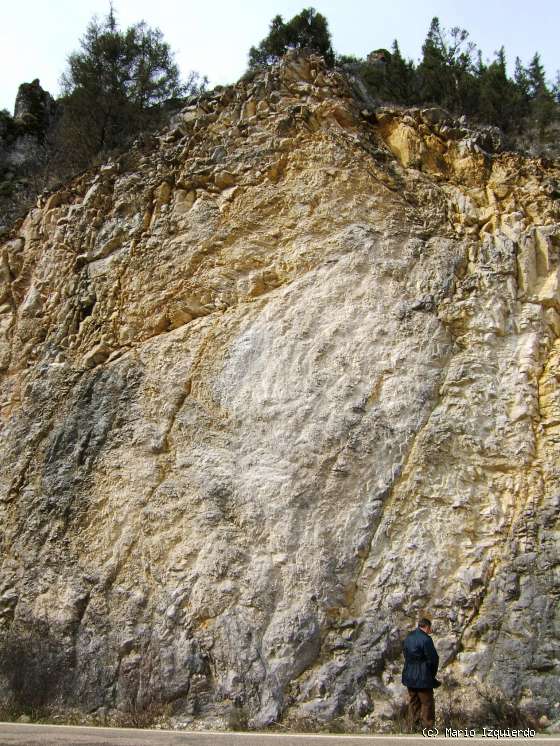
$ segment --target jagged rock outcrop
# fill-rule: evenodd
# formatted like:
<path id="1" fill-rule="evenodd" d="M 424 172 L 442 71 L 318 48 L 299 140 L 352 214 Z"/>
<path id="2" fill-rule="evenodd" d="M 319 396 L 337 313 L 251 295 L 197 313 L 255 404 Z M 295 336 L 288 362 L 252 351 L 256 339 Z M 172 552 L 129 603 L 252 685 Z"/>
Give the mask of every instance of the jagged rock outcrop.
<path id="1" fill-rule="evenodd" d="M 52 123 L 55 117 L 55 110 L 56 106 L 54 100 L 50 94 L 41 87 L 39 79 L 35 79 L 30 83 L 23 83 L 19 87 L 14 106 L 14 120 L 31 124 L 40 133 L 44 133 Z"/>
<path id="2" fill-rule="evenodd" d="M 51 95 L 41 87 L 39 80 L 35 79 L 30 83 L 24 83 L 19 86 L 12 117 L 5 111 L 0 112 L 0 238 L 4 238 L 9 227 L 16 217 L 20 217 L 34 201 L 38 191 L 49 183 L 49 176 L 44 166 L 49 157 L 50 146 L 46 141 L 48 132 L 52 132 L 55 123 L 57 106 Z M 46 172 L 39 175 L 42 170 Z"/>
<path id="3" fill-rule="evenodd" d="M 139 140 L 130 152 L 39 202 L 2 247 L 1 348 L 0 631 L 14 636 L 39 628 L 65 672 L 51 683 L 52 696 L 91 712 L 157 698 L 172 702 L 177 722 L 222 726 L 241 708 L 253 726 L 304 716 L 326 721 L 342 714 L 372 723 L 400 693 L 400 640 L 421 612 L 434 616 L 441 659 L 467 693 L 474 681 L 485 681 L 553 717 L 558 694 L 558 536 L 560 420 L 559 167 L 500 151 L 490 135 L 469 130 L 439 110 L 371 111 L 356 98 L 345 78 L 324 68 L 320 60 L 289 55 L 280 65 L 229 88 L 215 90 L 189 105 L 162 135 Z"/>

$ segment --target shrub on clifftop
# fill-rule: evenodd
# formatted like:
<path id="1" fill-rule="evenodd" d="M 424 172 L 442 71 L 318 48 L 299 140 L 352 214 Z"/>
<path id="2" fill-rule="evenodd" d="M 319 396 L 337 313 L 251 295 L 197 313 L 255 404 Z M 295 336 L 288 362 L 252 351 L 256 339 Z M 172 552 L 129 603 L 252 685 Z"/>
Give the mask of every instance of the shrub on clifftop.
<path id="1" fill-rule="evenodd" d="M 61 139 L 85 161 L 100 152 L 119 146 L 131 135 L 153 124 L 163 103 L 199 90 L 199 76 L 192 72 L 186 83 L 180 80 L 179 71 L 172 52 L 159 29 L 152 29 L 142 21 L 121 32 L 112 9 L 103 21 L 92 19 L 80 43 L 81 49 L 69 55 L 67 68 L 61 79 L 63 91 L 63 114 L 61 126 Z"/>
<path id="2" fill-rule="evenodd" d="M 305 49 L 323 56 L 328 65 L 332 65 L 335 61 L 327 19 L 311 7 L 303 10 L 289 21 L 284 23 L 281 15 L 275 16 L 271 22 L 268 36 L 263 39 L 257 47 L 251 47 L 249 54 L 249 67 L 253 68 L 276 63 L 289 49 Z"/>

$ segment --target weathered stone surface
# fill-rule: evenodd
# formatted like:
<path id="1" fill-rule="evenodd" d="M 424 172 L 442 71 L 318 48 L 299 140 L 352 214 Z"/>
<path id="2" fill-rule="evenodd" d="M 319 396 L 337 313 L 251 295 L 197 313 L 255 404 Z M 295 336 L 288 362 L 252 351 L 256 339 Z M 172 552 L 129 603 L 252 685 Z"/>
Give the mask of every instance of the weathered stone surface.
<path id="1" fill-rule="evenodd" d="M 38 130 L 44 132 L 48 127 L 54 117 L 55 103 L 51 95 L 41 87 L 39 79 L 35 79 L 30 83 L 24 83 L 19 86 L 14 107 L 14 119 L 22 121 L 30 121 L 37 126 Z"/>
<path id="2" fill-rule="evenodd" d="M 0 238 L 4 241 L 10 225 L 17 217 L 21 217 L 34 201 L 37 193 L 36 185 L 32 186 L 36 175 L 43 165 L 47 150 L 45 142 L 48 132 L 52 132 L 56 117 L 56 105 L 51 95 L 40 86 L 39 79 L 28 83 L 23 83 L 19 87 L 15 103 L 13 119 L 5 111 L 0 117 Z M 43 184 L 49 181 L 45 174 Z"/>
<path id="3" fill-rule="evenodd" d="M 476 680 L 499 686 L 512 698 L 535 700 L 554 719 L 558 685 L 558 535 L 560 428 L 559 209 L 546 185 L 559 177 L 558 168 L 509 153 L 491 154 L 477 144 L 477 133 L 456 127 L 448 139 L 440 113 L 385 111 L 368 123 L 345 78 L 324 69 L 320 60 L 290 55 L 284 63 L 232 88 L 207 95 L 179 117 L 182 136 L 154 138 L 153 150 L 134 150 L 115 167 L 81 177 L 34 209 L 2 248 L 0 492 L 0 623 L 5 633 L 48 628 L 51 644 L 73 663 L 65 701 L 92 711 L 159 696 L 172 702 L 177 719 L 224 727 L 234 708 L 242 708 L 254 726 L 299 716 L 386 719 L 400 695 L 400 639 L 421 612 L 433 615 L 442 659 L 467 693 Z"/>

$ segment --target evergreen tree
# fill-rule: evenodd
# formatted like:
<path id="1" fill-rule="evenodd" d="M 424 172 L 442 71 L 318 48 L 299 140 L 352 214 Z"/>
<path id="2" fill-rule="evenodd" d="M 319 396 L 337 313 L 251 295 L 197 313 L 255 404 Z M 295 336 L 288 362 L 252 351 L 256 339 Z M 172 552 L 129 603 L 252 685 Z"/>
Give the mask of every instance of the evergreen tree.
<path id="1" fill-rule="evenodd" d="M 554 99 L 557 104 L 560 104 L 560 71 L 557 71 L 556 76 L 556 78 L 552 91 Z"/>
<path id="2" fill-rule="evenodd" d="M 539 53 L 535 53 L 529 64 L 526 73 L 530 98 L 534 99 L 548 91 L 545 76 L 544 66 L 542 65 Z"/>
<path id="3" fill-rule="evenodd" d="M 397 39 L 393 43 L 390 53 L 387 49 L 373 50 L 365 61 L 349 57 L 339 58 L 340 63 L 351 64 L 353 72 L 358 72 L 371 95 L 382 101 L 406 104 L 438 104 L 457 115 L 467 114 L 479 122 L 496 125 L 506 132 L 522 129 L 529 121 L 528 116 L 537 124 L 542 134 L 553 119 L 560 116 L 560 72 L 554 86 L 547 85 L 545 71 L 539 55 L 535 54 L 527 68 L 516 57 L 514 77 L 508 77 L 505 51 L 502 46 L 496 53 L 493 60 L 485 63 L 481 53 L 469 39 L 468 31 L 457 27 L 447 30 L 442 26 L 436 16 L 431 22 L 422 50 L 422 57 L 417 67 L 402 57 Z"/>
<path id="4" fill-rule="evenodd" d="M 386 72 L 386 92 L 390 99 L 391 93 L 396 101 L 403 104 L 411 104 L 415 102 L 415 76 L 414 65 L 411 60 L 405 60 L 402 55 L 396 38 L 393 42 Z"/>
<path id="5" fill-rule="evenodd" d="M 527 71 L 522 64 L 520 58 L 516 56 L 515 63 L 514 75 L 515 95 L 515 121 L 518 126 L 529 113 L 530 109 L 529 80 Z"/>
<path id="6" fill-rule="evenodd" d="M 441 27 L 438 17 L 433 17 L 427 36 L 422 49 L 422 59 L 417 71 L 418 89 L 420 100 L 439 104 L 453 111 L 471 111 L 477 98 L 476 82 L 472 57 L 475 47 L 468 39 L 469 34 L 466 30 L 455 27 L 448 31 Z"/>
<path id="7" fill-rule="evenodd" d="M 422 59 L 418 71 L 418 77 L 420 100 L 447 105 L 452 94 L 452 82 L 449 69 L 446 63 L 446 51 L 439 20 L 435 16 L 431 22 L 426 39 L 422 48 Z"/>
<path id="8" fill-rule="evenodd" d="M 508 78 L 505 53 L 503 45 L 495 54 L 495 60 L 487 66 L 483 66 L 480 62 L 477 74 L 480 84 L 477 116 L 481 121 L 496 125 L 505 130 L 509 129 L 515 117 L 517 104 L 515 84 Z"/>
<path id="9" fill-rule="evenodd" d="M 523 66 L 519 57 L 516 57 L 515 62 L 514 80 L 518 90 L 519 94 L 526 98 L 528 101 L 529 97 L 529 80 L 527 70 Z"/>
<path id="10" fill-rule="evenodd" d="M 360 72 L 364 81 L 373 95 L 383 101 L 390 101 L 405 104 L 411 104 L 415 102 L 415 79 L 414 64 L 410 60 L 406 61 L 401 54 L 398 41 L 394 40 L 390 53 L 387 49 L 378 49 L 371 53 L 367 62 L 362 62 Z"/>
<path id="11" fill-rule="evenodd" d="M 257 47 L 251 47 L 249 54 L 249 67 L 253 68 L 276 63 L 289 49 L 304 49 L 322 55 L 328 65 L 334 65 L 334 55 L 327 19 L 311 7 L 303 10 L 289 21 L 285 23 L 280 15 L 275 16 L 271 22 L 268 36 L 260 42 Z"/>
<path id="12" fill-rule="evenodd" d="M 531 103 L 530 108 L 531 115 L 535 120 L 542 138 L 542 136 L 546 127 L 552 120 L 556 112 L 556 108 L 553 93 L 548 87 L 546 81 L 544 68 L 541 62 L 539 53 L 535 53 L 529 64 L 527 69 L 528 91 Z"/>
<path id="13" fill-rule="evenodd" d="M 66 72 L 61 77 L 63 112 L 61 124 L 61 139 L 75 151 L 78 160 L 86 162 L 92 155 L 119 145 L 132 134 L 151 124 L 156 119 L 160 105 L 197 87 L 199 77 L 192 73 L 187 84 L 181 83 L 178 69 L 169 46 L 158 29 L 151 29 L 143 22 L 133 25 L 125 31 L 119 30 L 112 7 L 103 22 L 93 18 L 80 42 L 80 50 L 69 55 Z"/>
<path id="14" fill-rule="evenodd" d="M 276 15 L 272 20 L 270 24 L 268 36 L 259 43 L 258 47 L 251 47 L 249 53 L 249 67 L 252 68 L 273 64 L 278 61 L 288 48 L 287 27 L 281 15 Z"/>
<path id="15" fill-rule="evenodd" d="M 385 49 L 378 49 L 371 52 L 366 61 L 361 63 L 360 73 L 371 94 L 377 98 L 385 101 L 390 100 L 397 101 L 396 94 L 394 98 L 392 92 L 389 92 L 387 82 L 387 66 L 390 61 L 391 55 L 389 51 Z"/>

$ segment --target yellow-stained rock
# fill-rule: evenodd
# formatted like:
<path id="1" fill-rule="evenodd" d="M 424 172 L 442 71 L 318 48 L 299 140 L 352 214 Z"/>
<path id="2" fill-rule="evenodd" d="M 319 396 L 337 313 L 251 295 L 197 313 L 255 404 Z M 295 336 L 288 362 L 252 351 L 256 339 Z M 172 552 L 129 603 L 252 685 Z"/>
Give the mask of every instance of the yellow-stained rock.
<path id="1" fill-rule="evenodd" d="M 343 75 L 293 51 L 283 61 L 232 87 L 206 93 L 177 116 L 172 131 L 159 133 L 152 151 L 134 147 L 120 165 L 81 176 L 31 211 L 2 246 L 0 269 L 0 640 L 13 641 L 24 663 L 46 651 L 65 678 L 50 688 L 68 706 L 97 712 L 164 699 L 185 724 L 225 728 L 240 706 L 254 728 L 305 716 L 323 722 L 375 700 L 374 718 L 402 696 L 400 640 L 421 613 L 433 616 L 440 656 L 466 704 L 479 683 L 500 687 L 513 703 L 529 685 L 539 707 L 554 707 L 558 692 L 555 668 L 560 476 L 559 207 L 548 185 L 560 177 L 558 166 L 513 153 L 488 151 L 487 137 L 438 109 L 369 111 Z M 0 701 L 10 686 L 0 673 Z"/>

